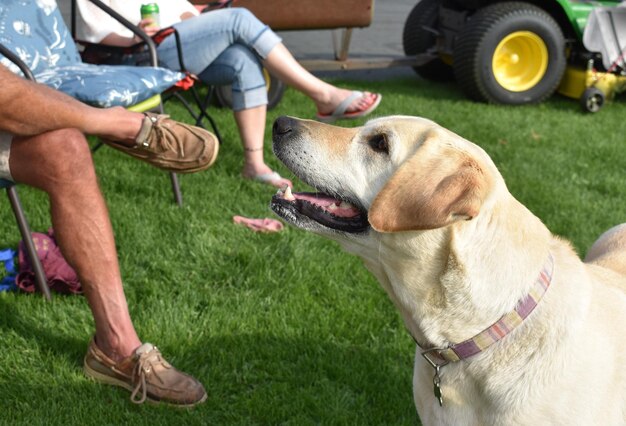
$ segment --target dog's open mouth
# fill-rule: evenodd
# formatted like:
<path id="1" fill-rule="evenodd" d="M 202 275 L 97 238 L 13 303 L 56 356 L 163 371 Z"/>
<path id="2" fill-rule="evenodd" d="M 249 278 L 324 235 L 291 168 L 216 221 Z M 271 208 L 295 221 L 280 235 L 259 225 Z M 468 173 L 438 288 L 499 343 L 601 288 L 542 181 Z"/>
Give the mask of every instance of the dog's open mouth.
<path id="1" fill-rule="evenodd" d="M 271 208 L 280 216 L 297 226 L 306 227 L 307 218 L 324 227 L 343 232 L 352 233 L 358 233 L 366 231 L 369 227 L 366 212 L 354 203 L 338 199 L 323 193 L 293 193 L 288 186 L 285 190 L 279 190 L 272 198 Z"/>

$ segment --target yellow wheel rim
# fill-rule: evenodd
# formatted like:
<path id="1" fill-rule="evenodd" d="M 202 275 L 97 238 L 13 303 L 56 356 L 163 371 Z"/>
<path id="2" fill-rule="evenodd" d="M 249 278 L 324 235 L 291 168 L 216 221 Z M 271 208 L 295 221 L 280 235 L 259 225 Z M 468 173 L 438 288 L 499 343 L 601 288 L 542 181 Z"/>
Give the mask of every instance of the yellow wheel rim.
<path id="1" fill-rule="evenodd" d="M 505 89 L 514 92 L 522 92 L 530 89 L 539 83 L 546 73 L 548 62 L 548 50 L 543 40 L 537 34 L 527 31 L 517 31 L 506 36 L 495 49 L 492 61 L 492 68 L 496 81 Z"/>

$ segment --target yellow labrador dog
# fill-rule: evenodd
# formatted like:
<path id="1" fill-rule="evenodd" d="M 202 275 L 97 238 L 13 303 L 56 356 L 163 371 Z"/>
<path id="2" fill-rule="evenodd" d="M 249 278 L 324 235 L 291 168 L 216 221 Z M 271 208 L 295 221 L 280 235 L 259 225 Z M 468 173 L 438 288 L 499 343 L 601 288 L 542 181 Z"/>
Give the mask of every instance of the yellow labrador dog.
<path id="1" fill-rule="evenodd" d="M 586 262 L 581 261 L 569 243 L 551 234 L 544 224 L 509 193 L 503 179 L 489 156 L 478 146 L 428 120 L 414 117 L 396 116 L 371 120 L 364 127 L 348 129 L 283 116 L 273 124 L 274 153 L 301 179 L 321 192 L 315 193 L 278 192 L 272 199 L 272 210 L 291 224 L 338 241 L 346 250 L 360 256 L 394 302 L 417 345 L 413 376 L 414 402 L 424 425 L 626 425 L 626 224 L 608 231 L 591 248 Z"/>

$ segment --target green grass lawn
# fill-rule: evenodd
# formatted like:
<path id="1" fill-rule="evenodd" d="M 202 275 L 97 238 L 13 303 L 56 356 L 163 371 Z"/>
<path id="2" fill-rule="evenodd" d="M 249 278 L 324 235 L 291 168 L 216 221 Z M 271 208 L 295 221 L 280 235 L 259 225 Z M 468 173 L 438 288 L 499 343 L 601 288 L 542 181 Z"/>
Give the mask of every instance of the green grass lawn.
<path id="1" fill-rule="evenodd" d="M 93 331 L 93 321 L 83 296 L 55 296 L 52 304 L 28 294 L 0 293 L 0 424 L 235 424 L 327 424 L 418 425 L 411 390 L 414 345 L 391 303 L 357 258 L 342 252 L 338 245 L 288 226 L 282 233 L 262 235 L 232 224 L 232 216 L 274 217 L 268 207 L 273 188 L 239 178 L 243 153 L 230 111 L 213 110 L 225 140 L 216 165 L 205 173 L 181 177 L 185 207 L 173 205 L 168 175 L 110 149 L 101 149 L 94 157 L 103 192 L 110 209 L 130 309 L 140 336 L 157 345 L 172 364 L 202 380 L 210 394 L 207 402 L 193 410 L 130 403 L 127 391 L 91 382 L 82 375 L 82 359 Z M 619 99 L 596 115 L 582 114 L 577 101 L 557 96 L 538 106 L 512 107 L 478 104 L 465 99 L 454 85 L 436 85 L 413 77 L 400 80 L 372 82 L 333 80 L 343 86 L 383 92 L 384 98 L 376 115 L 417 115 L 430 118 L 486 149 L 506 179 L 510 191 L 555 233 L 571 240 L 581 256 L 602 231 L 625 220 L 626 103 Z M 44 231 L 50 226 L 47 201 L 41 193 L 20 186 L 22 200 L 33 230 Z M 266 139 L 269 143 L 272 120 L 283 114 L 311 118 L 315 114 L 313 104 L 291 89 L 277 108 L 269 112 Z M 0 211 L 0 248 L 17 246 L 19 235 L 7 201 Z M 273 156 L 268 142 L 265 149 L 267 161 L 302 190 L 303 186 Z M 169 104 L 167 109 L 176 119 L 187 120 L 181 109 Z"/>

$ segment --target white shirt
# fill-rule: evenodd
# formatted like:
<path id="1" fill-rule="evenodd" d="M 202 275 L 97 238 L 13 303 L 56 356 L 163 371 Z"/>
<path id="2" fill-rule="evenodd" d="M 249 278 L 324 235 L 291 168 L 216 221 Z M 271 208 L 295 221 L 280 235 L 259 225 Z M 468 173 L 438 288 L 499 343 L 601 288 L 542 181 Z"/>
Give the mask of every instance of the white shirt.
<path id="1" fill-rule="evenodd" d="M 134 34 L 116 20 L 88 0 L 77 0 L 78 11 L 77 22 L 77 39 L 98 44 L 109 34 L 114 33 L 125 37 L 132 38 Z M 141 19 L 140 9 L 142 4 L 157 3 L 160 11 L 160 27 L 165 28 L 181 21 L 181 16 L 187 12 L 198 15 L 198 11 L 192 4 L 185 0 L 102 0 L 103 3 L 109 6 L 132 23 L 137 25 Z"/>

